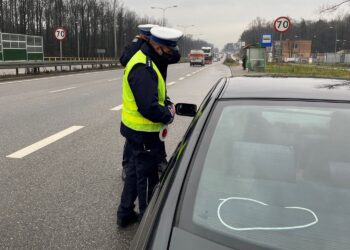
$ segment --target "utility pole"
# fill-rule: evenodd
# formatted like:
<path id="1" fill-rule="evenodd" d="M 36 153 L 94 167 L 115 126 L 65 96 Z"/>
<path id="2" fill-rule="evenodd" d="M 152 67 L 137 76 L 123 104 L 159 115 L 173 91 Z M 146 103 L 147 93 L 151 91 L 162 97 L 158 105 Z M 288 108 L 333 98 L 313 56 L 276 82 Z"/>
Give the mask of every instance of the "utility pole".
<path id="1" fill-rule="evenodd" d="M 79 39 L 80 31 L 80 26 L 78 21 L 76 22 L 77 28 L 77 48 L 78 52 L 77 50 L 78 54 L 77 52 L 78 58 L 79 61 L 80 59 L 80 43 Z"/>
<path id="2" fill-rule="evenodd" d="M 117 20 L 116 13 L 116 0 L 114 0 L 113 9 L 114 10 L 113 13 L 113 23 L 114 39 L 114 57 L 117 58 L 117 39 L 116 24 Z"/>
<path id="3" fill-rule="evenodd" d="M 178 25 L 176 26 L 180 27 L 184 29 L 184 39 L 181 40 L 183 40 L 182 55 L 185 56 L 186 50 L 186 37 L 187 33 L 186 32 L 187 28 L 196 26 L 192 24 L 193 25 Z"/>
<path id="4" fill-rule="evenodd" d="M 335 55 L 337 51 L 337 39 L 338 41 L 337 35 L 337 31 L 336 26 L 332 27 L 334 26 L 330 26 L 329 29 L 334 29 L 335 31 L 335 42 L 334 51 Z"/>

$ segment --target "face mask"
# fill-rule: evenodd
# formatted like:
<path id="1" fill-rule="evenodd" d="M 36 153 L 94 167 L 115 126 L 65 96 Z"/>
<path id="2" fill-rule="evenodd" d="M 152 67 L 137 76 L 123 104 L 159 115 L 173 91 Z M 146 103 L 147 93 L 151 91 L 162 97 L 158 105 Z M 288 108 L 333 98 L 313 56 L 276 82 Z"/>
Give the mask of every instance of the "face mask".
<path id="1" fill-rule="evenodd" d="M 178 50 L 174 50 L 173 49 L 172 54 L 168 54 L 168 59 L 167 57 L 168 63 L 169 64 L 174 64 L 178 62 L 179 62 L 179 61 L 181 57 L 181 55 Z"/>
<path id="2" fill-rule="evenodd" d="M 163 52 L 161 56 L 162 57 L 162 61 L 165 63 L 170 64 L 174 64 L 178 62 L 179 62 L 180 58 L 181 58 L 181 56 L 178 50 L 172 50 L 172 52 L 170 55 L 169 53 L 165 53 L 163 49 L 162 48 L 162 52 Z"/>

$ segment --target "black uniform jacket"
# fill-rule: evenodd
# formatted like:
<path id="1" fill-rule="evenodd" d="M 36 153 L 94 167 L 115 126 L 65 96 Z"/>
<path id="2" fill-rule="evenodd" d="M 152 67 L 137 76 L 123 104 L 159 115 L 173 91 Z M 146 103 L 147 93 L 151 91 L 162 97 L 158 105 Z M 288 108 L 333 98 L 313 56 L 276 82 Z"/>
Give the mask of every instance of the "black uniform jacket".
<path id="1" fill-rule="evenodd" d="M 120 62 L 123 67 L 125 67 L 126 66 L 128 62 L 131 58 L 137 51 L 141 49 L 142 44 L 146 42 L 144 40 L 139 38 L 135 38 L 132 42 L 131 44 L 126 47 L 125 48 L 121 56 L 120 57 Z"/>
<path id="2" fill-rule="evenodd" d="M 134 96 L 139 111 L 143 116 L 151 121 L 167 124 L 172 120 L 172 117 L 168 107 L 159 105 L 158 100 L 158 77 L 153 67 L 145 62 L 147 64 L 136 64 L 130 72 L 128 78 L 129 84 Z M 140 49 L 148 58 L 156 64 L 165 81 L 166 76 L 167 64 L 155 51 L 148 43 L 142 42 Z M 158 132 L 142 132 L 133 130 L 121 123 L 121 127 L 120 130 L 122 135 L 126 138 L 140 143 L 151 138 L 158 137 Z M 130 53 L 127 58 L 124 53 L 124 60 L 129 61 L 134 54 Z"/>

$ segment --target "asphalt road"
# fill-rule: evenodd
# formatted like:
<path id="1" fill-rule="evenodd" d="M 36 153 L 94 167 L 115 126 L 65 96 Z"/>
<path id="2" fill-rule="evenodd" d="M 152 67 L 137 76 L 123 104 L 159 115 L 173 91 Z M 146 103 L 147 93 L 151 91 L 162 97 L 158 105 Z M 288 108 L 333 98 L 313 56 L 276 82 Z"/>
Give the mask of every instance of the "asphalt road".
<path id="1" fill-rule="evenodd" d="M 116 229 L 116 212 L 122 188 L 121 173 L 121 158 L 124 140 L 119 134 L 121 94 L 121 81 L 123 70 L 110 70 L 19 81 L 7 82 L 0 82 L 0 219 L 0 249 L 126 249 L 136 229 L 137 225 L 123 230 Z M 199 104 L 213 84 L 220 78 L 231 74 L 229 68 L 220 63 L 202 67 L 191 67 L 187 64 L 179 64 L 171 66 L 168 73 L 168 94 L 174 102 L 193 102 Z M 175 122 L 171 125 L 169 137 L 167 141 L 167 149 L 169 156 L 183 135 L 191 119 L 177 116 Z"/>

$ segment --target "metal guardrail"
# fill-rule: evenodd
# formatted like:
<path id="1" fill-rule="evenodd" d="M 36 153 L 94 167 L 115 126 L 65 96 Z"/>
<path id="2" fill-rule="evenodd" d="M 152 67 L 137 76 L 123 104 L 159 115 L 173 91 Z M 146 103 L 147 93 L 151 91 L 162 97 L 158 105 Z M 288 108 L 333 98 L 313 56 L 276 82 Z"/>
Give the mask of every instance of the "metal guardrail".
<path id="1" fill-rule="evenodd" d="M 115 60 L 114 58 L 104 57 L 62 57 L 62 59 L 59 57 L 44 57 L 44 61 L 100 61 L 111 60 Z"/>
<path id="2" fill-rule="evenodd" d="M 103 65 L 109 65 L 110 67 L 115 66 L 117 66 L 119 62 L 118 60 L 91 60 L 75 61 L 71 60 L 73 61 L 45 61 L 29 62 L 25 61 L 11 62 L 1 62 L 0 65 L 0 69 L 15 69 L 16 71 L 16 75 L 20 74 L 19 73 L 18 69 L 22 68 L 29 69 L 27 70 L 33 69 L 34 72 L 40 72 L 40 68 L 53 67 L 55 68 L 55 71 L 57 71 L 57 67 L 64 67 L 62 66 L 69 67 L 70 72 L 72 70 L 72 66 L 81 66 L 82 70 L 86 65 L 91 65 L 92 68 L 103 68 Z"/>

